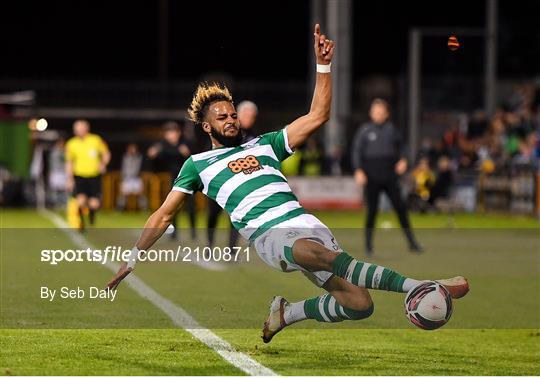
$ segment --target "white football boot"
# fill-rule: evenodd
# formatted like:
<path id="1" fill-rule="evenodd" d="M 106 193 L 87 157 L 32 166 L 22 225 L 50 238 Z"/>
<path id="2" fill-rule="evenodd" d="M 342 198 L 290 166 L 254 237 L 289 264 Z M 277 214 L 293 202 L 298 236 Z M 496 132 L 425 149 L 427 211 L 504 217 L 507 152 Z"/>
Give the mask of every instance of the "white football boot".
<path id="1" fill-rule="evenodd" d="M 269 343 L 275 335 L 280 331 L 287 326 L 284 319 L 284 313 L 287 307 L 290 306 L 289 302 L 284 298 L 280 296 L 275 296 L 270 304 L 270 310 L 269 315 L 267 319 L 264 324 L 262 332 L 262 338 L 265 343 Z"/>

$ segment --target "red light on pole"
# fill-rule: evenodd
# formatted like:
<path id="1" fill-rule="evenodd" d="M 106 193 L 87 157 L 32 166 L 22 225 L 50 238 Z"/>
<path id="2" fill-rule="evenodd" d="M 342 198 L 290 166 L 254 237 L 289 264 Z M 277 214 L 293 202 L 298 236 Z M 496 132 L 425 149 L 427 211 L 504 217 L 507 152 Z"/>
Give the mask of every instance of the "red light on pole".
<path id="1" fill-rule="evenodd" d="M 452 51 L 456 51 L 460 46 L 460 44 L 456 36 L 453 35 L 449 37 L 448 42 L 448 48 Z"/>

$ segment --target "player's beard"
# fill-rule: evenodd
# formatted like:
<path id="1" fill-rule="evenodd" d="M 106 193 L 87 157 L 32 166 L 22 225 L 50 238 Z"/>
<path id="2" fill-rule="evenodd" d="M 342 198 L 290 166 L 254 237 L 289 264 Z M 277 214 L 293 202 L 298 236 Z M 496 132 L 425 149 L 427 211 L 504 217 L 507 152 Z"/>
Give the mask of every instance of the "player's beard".
<path id="1" fill-rule="evenodd" d="M 211 134 L 213 138 L 217 140 L 220 144 L 226 147 L 235 147 L 240 145 L 242 141 L 243 137 L 240 129 L 238 132 L 235 136 L 227 136 L 221 133 L 213 127 L 211 127 Z"/>

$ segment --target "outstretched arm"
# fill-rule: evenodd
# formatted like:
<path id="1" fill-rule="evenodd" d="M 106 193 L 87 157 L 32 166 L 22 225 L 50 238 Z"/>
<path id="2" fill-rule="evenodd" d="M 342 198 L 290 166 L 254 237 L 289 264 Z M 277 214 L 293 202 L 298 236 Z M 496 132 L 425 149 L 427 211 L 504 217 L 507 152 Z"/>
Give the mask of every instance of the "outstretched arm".
<path id="1" fill-rule="evenodd" d="M 154 212 L 148 219 L 145 225 L 141 235 L 136 243 L 136 247 L 141 250 L 147 250 L 159 239 L 171 223 L 175 215 L 181 208 L 188 194 L 180 191 L 173 190 L 169 194 L 164 202 L 159 209 Z"/>
<path id="2" fill-rule="evenodd" d="M 135 246 L 134 250 L 137 254 L 139 250 L 147 250 L 159 239 L 171 223 L 173 218 L 176 213 L 182 206 L 188 194 L 180 191 L 176 191 L 172 190 L 169 194 L 161 207 L 152 214 L 147 221 L 140 237 Z M 120 269 L 107 285 L 110 290 L 115 290 L 119 284 L 133 269 L 134 261 L 129 263 L 125 262 L 122 263 Z M 133 258 L 137 256 L 132 256 Z"/>
<path id="3" fill-rule="evenodd" d="M 297 119 L 287 126 L 287 134 L 289 146 L 293 149 L 303 144 L 307 138 L 329 119 L 332 96 L 332 89 L 331 74 L 328 66 L 328 72 L 321 72 L 317 69 L 315 89 L 309 113 Z M 323 34 L 321 34 L 319 24 L 316 23 L 314 31 L 314 48 L 317 65 L 329 66 L 331 62 L 334 52 L 334 41 L 330 40 Z"/>

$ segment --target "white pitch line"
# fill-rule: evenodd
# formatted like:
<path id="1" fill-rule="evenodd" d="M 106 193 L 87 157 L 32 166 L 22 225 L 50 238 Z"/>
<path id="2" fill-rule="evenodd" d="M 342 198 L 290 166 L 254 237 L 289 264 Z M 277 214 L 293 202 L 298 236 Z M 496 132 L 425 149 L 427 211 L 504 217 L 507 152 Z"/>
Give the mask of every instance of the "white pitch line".
<path id="1" fill-rule="evenodd" d="M 208 329 L 203 327 L 183 309 L 158 293 L 133 274 L 132 274 L 123 281 L 141 296 L 149 301 L 165 313 L 173 322 L 177 326 L 184 329 L 217 353 L 226 361 L 249 375 L 258 376 L 277 376 L 275 372 L 259 363 L 247 355 L 234 349 L 234 347 Z M 90 248 L 95 249 L 89 241 L 79 233 L 70 228 L 68 224 L 58 215 L 46 209 L 40 209 L 39 212 L 67 234 L 69 238 L 81 248 Z M 119 265 L 108 261 L 105 266 L 114 273 L 118 271 Z"/>

